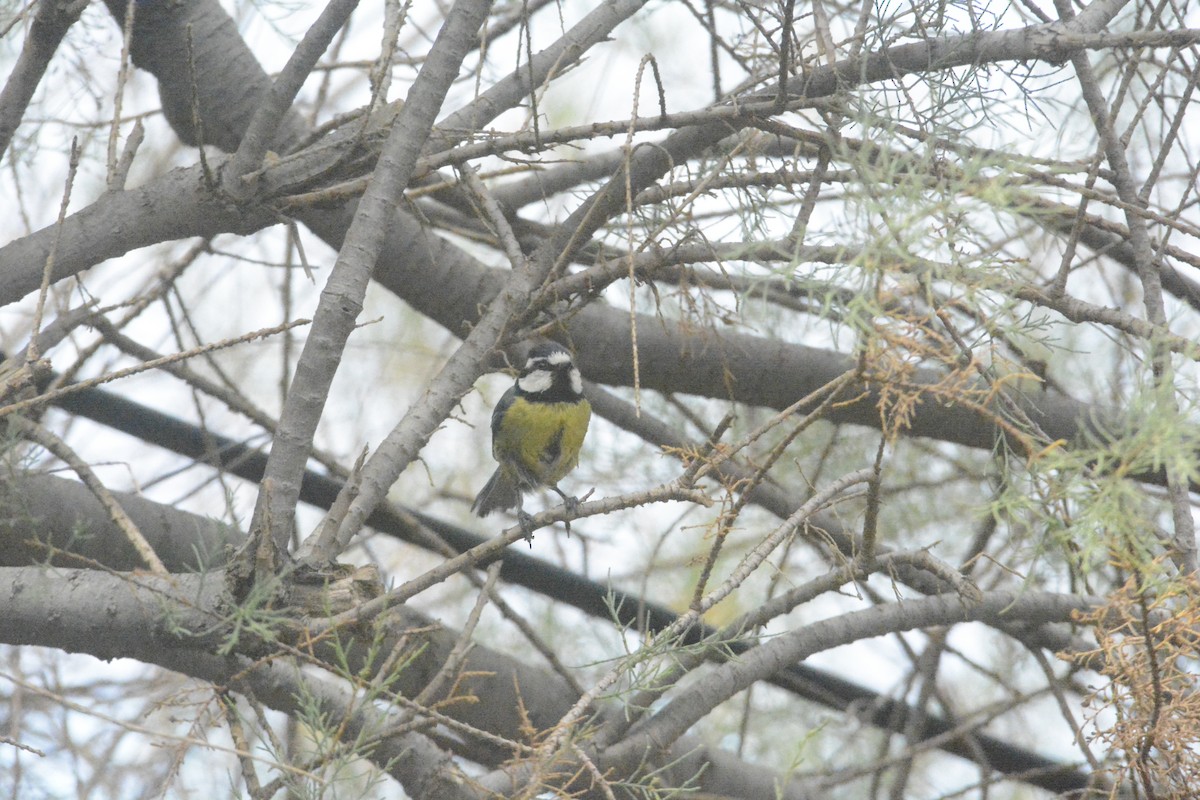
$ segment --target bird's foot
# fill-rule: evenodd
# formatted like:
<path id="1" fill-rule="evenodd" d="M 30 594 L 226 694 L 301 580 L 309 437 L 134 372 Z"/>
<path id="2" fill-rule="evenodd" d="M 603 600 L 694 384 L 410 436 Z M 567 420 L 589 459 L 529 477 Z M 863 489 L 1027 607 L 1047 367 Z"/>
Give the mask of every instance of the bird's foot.
<path id="1" fill-rule="evenodd" d="M 534 529 L 532 516 L 522 509 L 518 509 L 517 514 L 517 520 L 525 536 L 526 542 L 532 547 Z"/>
<path id="2" fill-rule="evenodd" d="M 577 516 L 580 505 L 592 494 L 592 489 L 582 498 L 568 495 L 556 486 L 550 488 L 552 488 L 562 499 L 565 512 L 564 524 L 567 534 L 570 535 L 571 531 L 571 519 Z"/>
<path id="3" fill-rule="evenodd" d="M 565 510 L 569 516 L 576 516 L 578 513 L 579 506 L 591 496 L 594 490 L 589 490 L 582 498 L 568 495 L 556 486 L 550 487 L 559 495 L 563 502 Z"/>

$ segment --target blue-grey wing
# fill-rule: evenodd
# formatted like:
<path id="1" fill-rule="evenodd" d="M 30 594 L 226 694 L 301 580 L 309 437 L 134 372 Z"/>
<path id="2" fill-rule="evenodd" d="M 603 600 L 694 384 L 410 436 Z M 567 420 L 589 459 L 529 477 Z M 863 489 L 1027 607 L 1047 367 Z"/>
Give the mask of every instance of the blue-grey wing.
<path id="1" fill-rule="evenodd" d="M 516 388 L 515 385 L 507 390 L 497 403 L 493 411 L 491 422 L 491 429 L 494 440 L 498 434 L 500 425 L 504 415 L 514 402 L 516 395 Z"/>

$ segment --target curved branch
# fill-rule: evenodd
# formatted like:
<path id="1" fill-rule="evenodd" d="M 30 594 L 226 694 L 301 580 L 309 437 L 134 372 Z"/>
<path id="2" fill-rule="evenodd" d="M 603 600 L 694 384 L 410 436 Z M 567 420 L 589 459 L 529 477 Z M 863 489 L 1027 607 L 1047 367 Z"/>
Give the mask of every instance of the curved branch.
<path id="1" fill-rule="evenodd" d="M 601 764 L 622 771 L 636 767 L 647 754 L 678 738 L 721 703 L 757 681 L 762 680 L 814 654 L 863 639 L 920 628 L 980 620 L 995 625 L 1010 622 L 1025 622 L 1037 625 L 1070 620 L 1072 613 L 1089 611 L 1102 604 L 1103 600 L 1042 592 L 993 591 L 974 602 L 955 594 L 907 600 L 839 615 L 772 638 L 733 661 L 716 666 L 701 681 L 695 681 L 645 721 L 634 726 L 624 741 L 608 749 L 600 758 Z"/>
<path id="2" fill-rule="evenodd" d="M 131 51 L 134 64 L 157 78 L 164 115 L 178 137 L 189 146 L 208 144 L 230 153 L 235 152 L 249 123 L 266 99 L 272 84 L 230 17 L 217 0 L 191 0 L 185 3 L 164 2 L 136 3 Z M 271 149 L 285 153 L 288 144 L 304 135 L 304 121 L 293 111 L 288 111 L 274 130 Z M 104 0 L 117 24 L 123 28 L 129 3 L 125 0 Z"/>

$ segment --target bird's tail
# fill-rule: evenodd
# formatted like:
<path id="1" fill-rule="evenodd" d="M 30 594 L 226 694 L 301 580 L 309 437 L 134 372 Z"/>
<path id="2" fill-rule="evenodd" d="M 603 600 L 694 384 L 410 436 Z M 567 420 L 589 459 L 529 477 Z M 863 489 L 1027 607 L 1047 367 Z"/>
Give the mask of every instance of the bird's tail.
<path id="1" fill-rule="evenodd" d="M 516 507 L 520 504 L 520 492 L 516 475 L 512 471 L 500 466 L 493 474 L 489 480 L 477 495 L 472 506 L 472 511 L 483 518 L 494 511 Z"/>

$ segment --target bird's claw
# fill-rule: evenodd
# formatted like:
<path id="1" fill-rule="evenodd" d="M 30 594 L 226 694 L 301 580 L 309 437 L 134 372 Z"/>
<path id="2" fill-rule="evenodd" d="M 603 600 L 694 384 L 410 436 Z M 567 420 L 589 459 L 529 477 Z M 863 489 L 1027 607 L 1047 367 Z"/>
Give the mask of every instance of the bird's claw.
<path id="1" fill-rule="evenodd" d="M 571 531 L 570 519 L 578 515 L 578 510 L 583 500 L 575 496 L 569 496 L 556 486 L 552 486 L 553 490 L 562 498 L 564 509 L 566 513 L 563 522 L 566 531 L 569 537 Z"/>
<path id="2" fill-rule="evenodd" d="M 517 520 L 519 525 L 524 533 L 526 542 L 532 547 L 532 543 L 534 530 L 532 516 L 523 510 L 518 508 L 517 515 Z"/>

